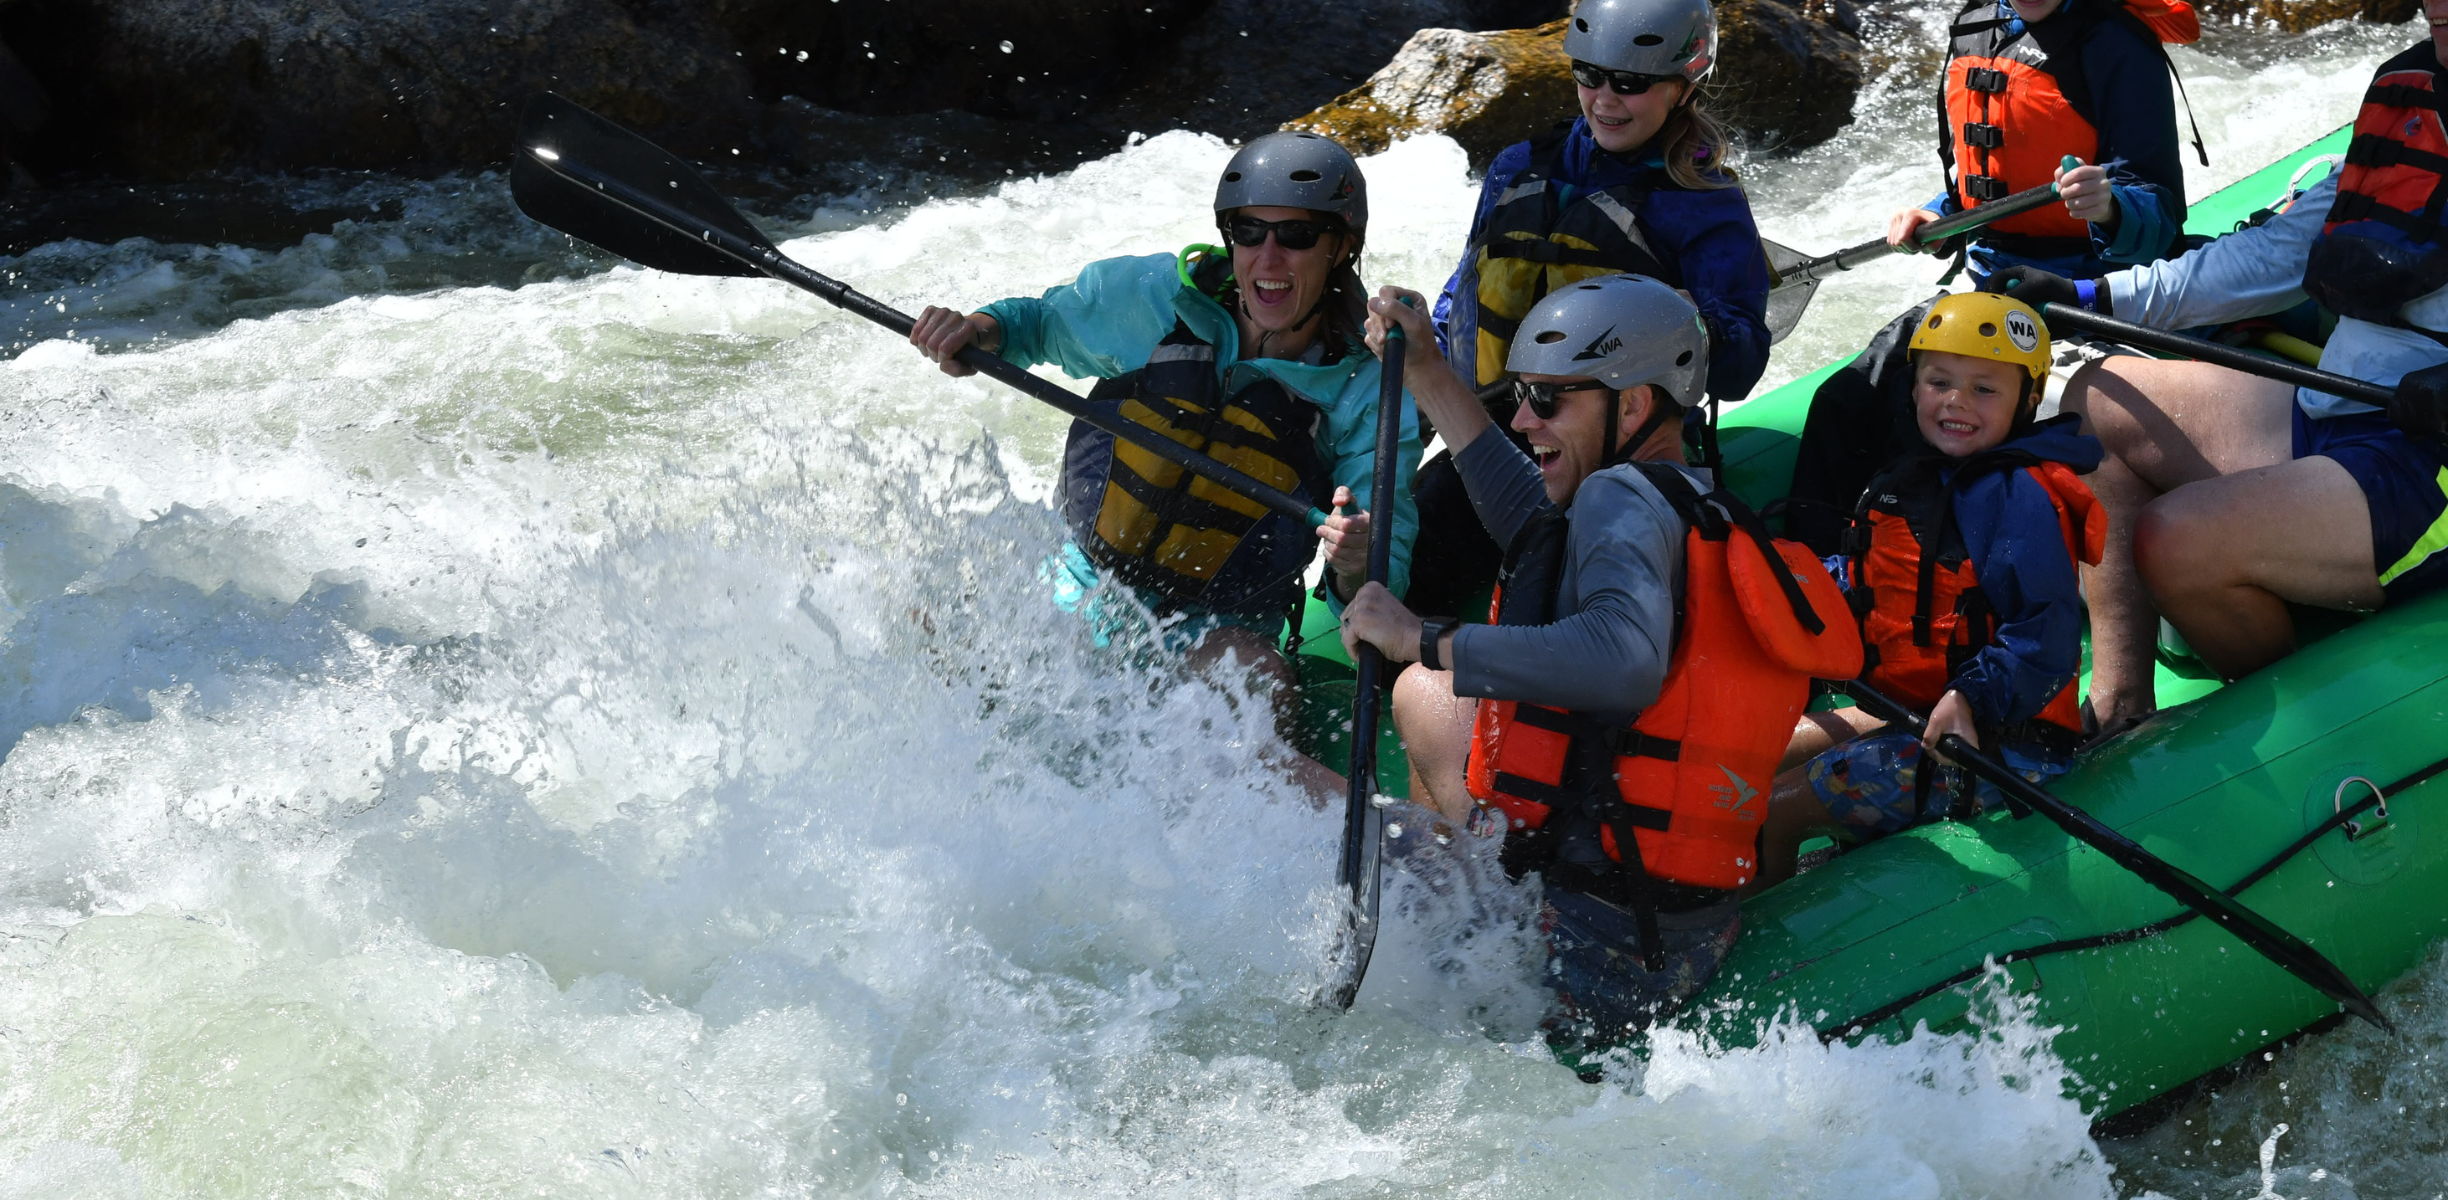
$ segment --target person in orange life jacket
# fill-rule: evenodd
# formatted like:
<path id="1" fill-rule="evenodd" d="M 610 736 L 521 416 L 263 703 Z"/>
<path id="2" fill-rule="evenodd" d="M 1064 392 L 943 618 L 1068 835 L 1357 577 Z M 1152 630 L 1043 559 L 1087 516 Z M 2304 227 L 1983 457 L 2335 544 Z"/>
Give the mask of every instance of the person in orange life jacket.
<path id="1" fill-rule="evenodd" d="M 1859 662 L 1840 596 L 1800 546 L 1775 546 L 1740 501 L 1712 490 L 1708 471 L 1682 465 L 1681 418 L 1707 370 L 1707 333 L 1696 309 L 1672 289 L 1645 276 L 1609 275 L 1570 284 L 1536 303 L 1507 352 L 1520 401 L 1512 423 L 1531 445 L 1526 454 L 1495 429 L 1469 382 L 1437 358 L 1427 321 L 1386 288 L 1372 305 L 1371 338 L 1397 323 L 1409 338 L 1408 379 L 1424 412 L 1456 447 L 1456 462 L 1477 514 L 1509 549 L 1496 624 L 1420 618 L 1382 586 L 1364 586 L 1343 615 L 1346 648 L 1368 641 L 1405 669 L 1394 684 L 1394 720 L 1410 754 L 1412 795 L 1479 836 L 1505 835 L 1508 872 L 1542 871 L 1550 982 L 1560 995 L 1550 1036 L 1590 1044 L 1643 1028 L 1697 989 L 1714 972 L 1739 928 L 1735 891 L 1751 868 L 1760 809 L 1732 765 L 1765 784 L 1806 701 L 1808 671 L 1764 664 L 1747 621 L 1766 621 L 1807 651 L 1815 622 L 1849 674 Z M 1762 619 L 1730 597 L 1744 580 L 1769 611 Z M 1767 580 L 1772 562 L 1790 584 L 1790 600 Z M 1716 689 L 1695 699 L 1695 678 L 1713 671 Z M 1769 676 L 1756 696 L 1742 681 Z"/>
<path id="2" fill-rule="evenodd" d="M 1218 231 L 1232 247 L 1194 246 L 1181 254 L 1104 259 L 1039 298 L 1004 299 L 970 315 L 930 305 L 916 319 L 909 341 L 957 377 L 973 371 L 955 356 L 973 343 L 1023 366 L 1052 362 L 1075 376 L 1102 379 L 1090 399 L 1300 497 L 1336 510 L 1315 533 L 1078 421 L 1066 447 L 1060 495 L 1072 538 L 1047 569 L 1058 604 L 1090 617 L 1102 644 L 1141 608 L 1157 615 L 1156 639 L 1202 669 L 1229 655 L 1270 682 L 1279 714 L 1290 715 L 1295 674 L 1272 642 L 1322 541 L 1327 554 L 1324 594 L 1338 608 L 1366 578 L 1372 480 L 1380 370 L 1360 340 L 1365 299 L 1355 269 L 1366 227 L 1366 185 L 1355 160 L 1332 140 L 1308 133 L 1277 133 L 1251 141 L 1227 163 L 1213 203 Z M 1419 453 L 1415 414 L 1406 404 L 1392 516 L 1392 578 L 1405 579 L 1415 519 L 1407 485 Z M 1126 589 L 1134 604 L 1109 594 L 1108 585 Z"/>
<path id="3" fill-rule="evenodd" d="M 1857 708 L 1812 714 L 1798 725 L 1772 796 L 1762 848 L 1761 887 L 1791 876 L 1800 842 L 1821 826 L 1861 839 L 2002 802 L 1985 780 L 1967 797 L 1960 772 L 1942 759 L 1936 770 L 1922 760 L 1949 733 L 1985 749 L 2036 784 L 2066 772 L 2081 726 L 2072 686 L 2079 669 L 2083 623 L 2077 561 L 2096 561 L 2106 519 L 2075 475 L 2098 465 L 2101 447 L 2064 416 L 2033 422 L 2049 362 L 2048 337 L 2036 311 L 2000 296 L 1971 292 L 1943 297 L 1933 306 L 1912 340 L 1915 418 L 1925 445 L 1878 474 L 1861 500 L 1849 553 L 1829 561 L 1862 617 L 1867 684 L 1929 713 L 1924 736 L 1892 732 Z"/>
<path id="4" fill-rule="evenodd" d="M 1716 19 L 1708 0 L 1587 0 L 1577 8 L 1562 47 L 1571 61 L 1580 113 L 1569 125 L 1500 151 L 1487 170 L 1463 252 L 1433 311 L 1438 343 L 1461 376 L 1486 389 L 1499 384 L 1513 331 L 1533 302 L 1571 282 L 1608 273 L 1646 274 L 1680 290 L 1699 309 L 1710 337 L 1706 392 L 1724 401 L 1744 398 L 1764 373 L 1771 341 L 1765 314 L 1770 280 L 1756 225 L 1733 170 L 1731 137 L 1708 110 L 1699 90 L 1717 63 Z M 1483 592 L 1502 554 L 1474 519 L 1447 452 L 1428 461 L 1419 475 L 1423 533 L 1413 588 L 1422 603 L 1442 610 Z M 1494 391 L 1487 400 L 1500 426 L 1510 419 L 1511 400 Z"/>
<path id="5" fill-rule="evenodd" d="M 1955 20 L 1940 96 L 1940 154 L 1949 190 L 1921 207 L 1900 210 L 1889 220 L 1888 241 L 1901 247 L 1928 221 L 2055 179 L 2064 203 L 2000 221 L 1973 234 L 1966 261 L 1976 281 L 2007 267 L 2030 264 L 2059 274 L 2088 276 L 2165 257 L 2181 233 L 2186 213 L 2182 159 L 2169 66 L 2160 42 L 2190 42 L 2199 36 L 2198 20 L 2182 0 L 1973 0 Z M 2069 155 L 2085 163 L 2067 172 L 2060 164 Z"/>
<path id="6" fill-rule="evenodd" d="M 2110 515 L 2108 554 L 2084 580 L 2093 624 L 2090 705 L 2104 728 L 2125 728 L 2155 710 L 2155 650 L 2162 616 L 2219 675 L 2233 680 L 2294 652 L 2294 605 L 2369 612 L 2448 587 L 2448 448 L 2439 436 L 2436 410 L 2399 412 L 2202 363 L 2123 355 L 2091 365 L 2069 381 L 2062 403 L 2103 441 L 2108 457 L 2090 482 Z M 2317 183 L 2266 223 L 2228 234 L 2177 258 L 2080 282 L 2023 271 L 1994 281 L 2017 294 L 2090 307 L 2152 328 L 2185 329 L 2285 311 L 2312 297 L 2339 317 L 2318 363 L 2324 370 L 2396 388 L 2407 398 L 2438 400 L 2448 366 L 2448 239 L 2437 205 L 2448 189 L 2448 135 L 2436 98 L 2448 83 L 2448 0 L 2427 0 L 2428 37 L 2378 67 L 2355 121 L 2355 134 L 2339 174 Z"/>

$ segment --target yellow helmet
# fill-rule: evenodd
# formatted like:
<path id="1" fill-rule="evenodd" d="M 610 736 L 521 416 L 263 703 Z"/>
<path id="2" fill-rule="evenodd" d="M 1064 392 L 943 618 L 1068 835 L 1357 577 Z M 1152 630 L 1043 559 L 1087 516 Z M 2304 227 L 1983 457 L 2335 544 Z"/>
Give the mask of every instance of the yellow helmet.
<path id="1" fill-rule="evenodd" d="M 1945 295 L 1935 302 L 1914 333 L 1907 350 L 1914 352 L 1933 350 L 2021 364 L 2035 382 L 2045 380 L 2051 360 L 2048 331 L 2033 308 L 2001 294 L 1968 292 Z"/>

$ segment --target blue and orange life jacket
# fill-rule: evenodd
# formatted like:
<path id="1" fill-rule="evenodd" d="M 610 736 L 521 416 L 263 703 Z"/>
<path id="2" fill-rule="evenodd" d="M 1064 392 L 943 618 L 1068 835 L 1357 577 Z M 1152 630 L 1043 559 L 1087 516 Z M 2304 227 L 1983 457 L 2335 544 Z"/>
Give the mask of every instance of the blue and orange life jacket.
<path id="1" fill-rule="evenodd" d="M 1863 681 L 1897 700 L 1925 712 L 1935 705 L 1971 658 L 1996 642 L 1998 615 L 1983 592 L 1954 513 L 1953 493 L 1971 479 L 1986 472 L 2020 470 L 2040 484 L 2055 508 L 2068 555 L 2081 564 L 2097 565 L 2105 546 L 2107 514 L 2072 467 L 2017 449 L 2003 447 L 1957 460 L 1931 452 L 1908 455 L 1875 476 L 1859 502 L 1845 551 L 1853 560 L 1848 598 L 1857 617 L 1865 655 Z M 2082 729 L 2075 682 L 2069 681 L 2036 716 L 2036 724 L 2077 735 Z M 2037 728 L 1984 731 L 1984 745 L 1998 732 L 2012 740 L 2062 741 L 2065 734 Z"/>
<path id="2" fill-rule="evenodd" d="M 1946 124 L 1940 148 L 1957 206 L 1968 209 L 2051 181 L 2065 155 L 2096 162 L 2100 144 L 2099 121 L 2080 62 L 2081 45 L 2093 29 L 2109 21 L 2127 24 L 2157 44 L 2186 44 L 2199 39 L 2198 17 L 2187 0 L 2085 0 L 2073 10 L 2007 32 L 2012 22 L 1999 14 L 1995 0 L 1974 0 L 1961 10 L 1950 29 L 1949 56 L 1942 83 L 1942 108 Z M 2054 204 L 1994 222 L 1979 235 L 1983 240 L 2028 256 L 2087 254 L 2091 245 L 2088 225 Z"/>

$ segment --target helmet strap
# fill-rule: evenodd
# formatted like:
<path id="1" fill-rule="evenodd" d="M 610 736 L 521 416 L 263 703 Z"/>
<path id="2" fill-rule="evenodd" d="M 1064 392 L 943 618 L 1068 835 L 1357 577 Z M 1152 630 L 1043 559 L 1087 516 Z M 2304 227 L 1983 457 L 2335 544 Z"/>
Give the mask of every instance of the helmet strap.
<path id="1" fill-rule="evenodd" d="M 1679 409 L 1662 389 L 1650 383 L 1650 409 L 1642 422 L 1620 446 L 1614 445 L 1619 428 L 1620 396 L 1625 389 L 1618 389 L 1606 410 L 1604 426 L 1605 444 L 1611 449 L 1602 459 L 1602 469 L 1633 460 L 1634 456 L 1666 422 L 1671 407 L 1677 409 L 1675 416 L 1680 417 Z"/>

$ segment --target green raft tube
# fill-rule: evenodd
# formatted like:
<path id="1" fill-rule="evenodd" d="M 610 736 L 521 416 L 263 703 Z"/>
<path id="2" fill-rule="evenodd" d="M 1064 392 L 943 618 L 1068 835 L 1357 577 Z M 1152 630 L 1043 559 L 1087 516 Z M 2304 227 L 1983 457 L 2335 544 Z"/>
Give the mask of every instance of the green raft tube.
<path id="1" fill-rule="evenodd" d="M 1937 822 L 1855 849 L 1746 903 L 1741 941 L 1715 980 L 1684 1012 L 1722 1042 L 1746 1043 L 1772 1018 L 1804 1021 L 1832 1040 L 1964 1029 L 1979 988 L 2000 986 L 2026 997 L 2076 1079 L 2070 1086 L 2095 1118 L 2110 1117 L 2338 1015 L 2337 1005 L 2048 822 L 1995 813 L 1967 823 Z M 2298 654 L 2226 687 L 2181 654 L 2163 652 L 2157 679 L 2162 710 L 2130 734 L 2086 756 L 2052 789 L 2166 860 L 2221 888 L 2314 945 L 2370 992 L 2410 970 L 2448 924 L 2448 743 L 2448 596 L 2436 596 L 2359 620 L 2320 614 Z M 1758 505 L 1786 492 L 1808 399 L 1835 363 L 1729 412 L 1721 434 L 1729 483 Z M 1343 760 L 1352 683 L 1326 612 L 1314 603 L 1305 623 L 1306 727 L 1330 764 Z M 2215 235 L 2280 194 L 2305 161 L 2345 149 L 2344 129 L 2195 205 L 2189 228 Z M 1401 793 L 1407 773 L 1389 721 L 1380 756 L 1382 786 Z"/>

